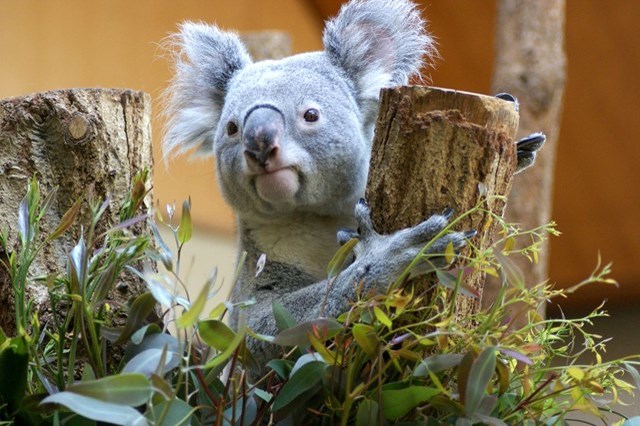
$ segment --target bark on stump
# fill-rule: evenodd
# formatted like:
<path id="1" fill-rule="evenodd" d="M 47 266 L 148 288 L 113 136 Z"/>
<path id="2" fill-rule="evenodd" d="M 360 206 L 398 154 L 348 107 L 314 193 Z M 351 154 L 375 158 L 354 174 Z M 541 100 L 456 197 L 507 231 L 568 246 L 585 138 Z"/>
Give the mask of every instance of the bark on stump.
<path id="1" fill-rule="evenodd" d="M 58 191 L 51 208 L 41 222 L 41 234 L 48 234 L 55 229 L 64 213 L 80 197 L 86 197 L 90 190 L 97 197 L 105 199 L 109 193 L 113 199 L 104 217 L 114 224 L 118 218 L 118 209 L 129 190 L 135 173 L 144 168 L 152 169 L 150 117 L 151 100 L 147 94 L 128 90 L 110 89 L 69 89 L 0 100 L 0 228 L 8 229 L 11 243 L 17 239 L 18 207 L 26 192 L 28 180 L 35 176 L 39 182 L 43 193 L 47 193 L 57 186 Z M 49 244 L 32 265 L 31 277 L 64 270 L 68 253 L 78 240 L 78 227 L 73 227 L 74 232 Z M 15 333 L 15 325 L 12 286 L 7 272 L 0 266 L 0 325 L 9 336 Z M 110 302 L 117 306 L 134 294 L 138 294 L 145 288 L 138 279 L 128 275 L 119 277 L 119 290 L 110 293 Z M 48 294 L 45 285 L 32 280 L 28 286 L 27 297 L 34 302 L 33 311 L 45 315 L 48 308 Z M 149 195 L 145 208 L 150 209 L 152 200 Z M 80 224 L 87 219 L 86 215 L 80 218 Z"/>
<path id="2" fill-rule="evenodd" d="M 501 216 L 505 206 L 505 201 L 494 196 L 508 196 L 517 161 L 514 140 L 518 124 L 518 114 L 513 104 L 493 97 L 444 89 L 415 86 L 382 89 L 380 110 L 375 132 L 366 196 L 371 208 L 374 226 L 379 233 L 388 233 L 417 224 L 433 214 L 441 213 L 447 208 L 453 208 L 458 215 L 476 206 L 480 196 L 479 184 L 485 187 L 488 198 L 487 209 Z M 494 241 L 493 229 L 484 227 L 490 216 L 485 213 L 478 213 L 465 218 L 460 224 L 460 230 L 478 230 L 473 242 L 480 247 L 487 247 Z M 460 296 L 456 302 L 458 314 L 461 318 L 479 309 L 479 301 Z M 482 294 L 484 277 L 478 274 L 468 277 L 466 284 Z M 432 276 L 417 283 L 423 289 L 435 282 Z"/>

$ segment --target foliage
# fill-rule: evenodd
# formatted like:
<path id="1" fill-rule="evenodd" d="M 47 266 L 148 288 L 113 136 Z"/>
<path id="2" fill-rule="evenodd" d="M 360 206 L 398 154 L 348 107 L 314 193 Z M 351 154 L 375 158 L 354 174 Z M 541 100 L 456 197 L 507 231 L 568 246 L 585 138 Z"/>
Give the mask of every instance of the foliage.
<path id="1" fill-rule="evenodd" d="M 99 421 L 117 424 L 198 425 L 259 424 L 263 423 L 383 425 L 396 423 L 438 425 L 568 424 L 576 413 L 586 413 L 597 421 L 640 384 L 637 356 L 606 362 L 602 358 L 606 341 L 586 330 L 594 320 L 607 314 L 600 307 L 582 319 L 544 319 L 537 313 L 546 299 L 563 297 L 585 285 L 597 283 L 612 284 L 609 266 L 598 266 L 588 279 L 569 290 L 557 290 L 544 283 L 528 290 L 512 258 L 523 255 L 535 262 L 545 234 L 556 233 L 552 225 L 524 232 L 494 216 L 493 222 L 500 230 L 498 241 L 490 248 L 471 247 L 471 254 L 458 255 L 448 250 L 442 255 L 456 260 L 452 269 L 436 271 L 431 284 L 391 283 L 387 294 L 360 294 L 349 310 L 337 318 L 318 318 L 298 325 L 283 306 L 274 301 L 273 310 L 280 332 L 277 336 L 258 335 L 243 324 L 243 311 L 254 302 L 222 303 L 206 313 L 205 302 L 219 290 L 215 270 L 193 298 L 180 276 L 181 252 L 192 236 L 189 200 L 183 204 L 180 222 L 174 223 L 175 208 L 168 205 L 165 217 L 156 211 L 156 224 L 149 220 L 152 235 L 136 235 L 130 227 L 147 217 L 138 213 L 145 191 L 145 174 L 140 174 L 121 212 L 121 221 L 102 233 L 95 232 L 109 202 L 89 201 L 90 221 L 69 253 L 66 270 L 42 278 L 31 275 L 30 266 L 46 244 L 72 229 L 82 208 L 78 200 L 49 236 L 39 236 L 39 223 L 51 202 L 51 193 L 41 203 L 38 183 L 32 180 L 21 206 L 17 250 L 9 248 L 7 232 L 2 234 L 3 266 L 10 274 L 16 298 L 17 336 L 9 337 L 0 332 L 0 424 L 94 424 Z M 488 309 L 464 318 L 456 311 L 456 297 L 477 298 L 476 291 L 463 283 L 472 274 L 487 274 L 501 280 L 502 286 L 495 303 Z M 125 325 L 114 328 L 106 297 L 122 273 L 138 274 L 149 290 L 130 301 Z M 29 283 L 45 279 L 54 315 L 49 323 L 42 325 L 26 294 Z M 282 356 L 260 368 L 245 345 L 246 339 L 261 339 L 283 347 Z M 348 242 L 329 265 L 329 275 L 335 278 L 354 245 Z M 234 309 L 241 319 L 237 330 L 230 329 L 223 320 Z M 163 240 L 156 226 L 166 226 L 172 235 L 175 251 Z M 124 354 L 120 363 L 109 363 L 109 351 Z M 640 420 L 618 417 L 617 423 L 631 425 Z M 482 202 L 462 216 L 484 211 Z M 162 311 L 162 323 L 156 320 L 157 305 Z M 161 272 L 153 268 L 155 262 L 165 266 Z M 427 260 L 421 254 L 414 263 Z"/>

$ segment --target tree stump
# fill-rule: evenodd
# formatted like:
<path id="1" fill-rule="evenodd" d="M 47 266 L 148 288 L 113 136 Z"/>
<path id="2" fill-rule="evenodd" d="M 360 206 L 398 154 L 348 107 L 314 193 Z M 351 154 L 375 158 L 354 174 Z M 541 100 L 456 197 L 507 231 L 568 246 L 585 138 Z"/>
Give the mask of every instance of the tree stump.
<path id="1" fill-rule="evenodd" d="M 501 216 L 505 207 L 505 200 L 494 196 L 506 196 L 509 192 L 517 160 L 514 139 L 518 125 L 518 114 L 513 104 L 493 97 L 444 89 L 415 86 L 382 89 L 378 120 L 376 126 L 366 196 L 371 208 L 374 226 L 379 233 L 387 233 L 416 225 L 433 214 L 438 214 L 451 207 L 458 215 L 474 207 L 482 195 L 479 186 L 486 188 L 487 209 Z M 482 248 L 489 247 L 494 238 L 492 226 L 486 226 L 490 214 L 480 212 L 462 219 L 459 230 L 478 230 L 472 242 Z M 462 317 L 479 309 L 479 300 L 461 297 L 456 301 L 458 315 Z M 476 273 L 467 278 L 466 284 L 482 294 L 484 277 Z M 434 278 L 428 278 L 417 285 L 428 286 L 434 282 Z"/>
<path id="2" fill-rule="evenodd" d="M 61 217 L 79 197 L 87 197 L 90 192 L 104 200 L 110 194 L 112 198 L 104 217 L 114 224 L 118 219 L 118 210 L 129 191 L 135 173 L 145 168 L 152 169 L 150 114 L 151 101 L 147 94 L 128 90 L 110 89 L 70 89 L 35 94 L 21 97 L 0 100 L 0 227 L 9 231 L 10 243 L 17 240 L 18 207 L 26 192 L 28 182 L 34 175 L 39 182 L 43 193 L 47 193 L 57 186 L 58 191 L 50 209 L 41 222 L 43 235 L 51 233 L 60 222 Z M 43 250 L 32 266 L 31 276 L 43 275 L 55 271 L 63 271 L 68 253 L 77 241 L 79 229 L 71 234 L 54 241 Z M 12 287 L 7 271 L 0 267 L 0 326 L 9 336 L 15 332 L 15 326 Z M 112 302 L 121 303 L 144 288 L 137 278 L 130 276 L 119 277 L 119 291 L 112 291 L 109 297 Z M 35 312 L 42 313 L 48 309 L 48 293 L 45 285 L 31 279 L 27 293 Z M 146 198 L 146 209 L 151 208 L 151 195 Z M 86 222 L 87 214 L 79 222 Z"/>

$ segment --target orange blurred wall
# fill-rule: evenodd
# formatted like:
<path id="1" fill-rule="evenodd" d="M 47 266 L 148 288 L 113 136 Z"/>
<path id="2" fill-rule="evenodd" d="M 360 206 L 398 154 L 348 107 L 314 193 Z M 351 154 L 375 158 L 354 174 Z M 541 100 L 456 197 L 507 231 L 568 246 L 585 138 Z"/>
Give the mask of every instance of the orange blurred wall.
<path id="1" fill-rule="evenodd" d="M 306 2 L 295 0 L 217 0 L 213 1 L 125 0 L 94 1 L 80 0 L 22 0 L 18 1 L 0 0 L 0 98 L 16 96 L 32 92 L 71 87 L 126 87 L 147 92 L 153 97 L 155 118 L 153 122 L 155 169 L 155 196 L 162 204 L 192 197 L 194 222 L 214 230 L 232 233 L 233 217 L 216 190 L 212 159 L 189 160 L 182 158 L 170 162 L 168 170 L 163 163 L 161 149 L 162 122 L 160 97 L 171 74 L 169 62 L 164 57 L 160 42 L 184 20 L 215 22 L 222 27 L 242 31 L 277 29 L 292 34 L 294 52 L 321 49 L 321 22 L 314 8 Z"/>

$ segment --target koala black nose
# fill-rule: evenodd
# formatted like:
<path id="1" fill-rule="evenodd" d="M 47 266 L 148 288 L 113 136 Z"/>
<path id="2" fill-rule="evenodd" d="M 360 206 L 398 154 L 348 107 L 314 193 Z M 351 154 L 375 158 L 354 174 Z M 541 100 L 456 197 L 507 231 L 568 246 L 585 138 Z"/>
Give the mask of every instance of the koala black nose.
<path id="1" fill-rule="evenodd" d="M 256 163 L 262 168 L 266 168 L 271 160 L 276 156 L 280 145 L 279 142 L 284 129 L 284 118 L 282 112 L 271 106 L 259 106 L 249 111 L 244 120 L 243 131 L 244 151 L 247 162 L 250 166 Z"/>

